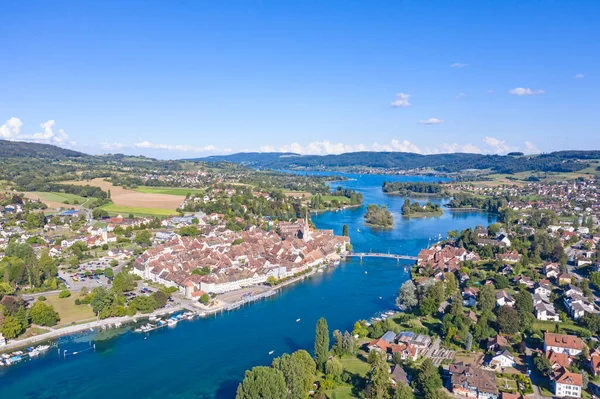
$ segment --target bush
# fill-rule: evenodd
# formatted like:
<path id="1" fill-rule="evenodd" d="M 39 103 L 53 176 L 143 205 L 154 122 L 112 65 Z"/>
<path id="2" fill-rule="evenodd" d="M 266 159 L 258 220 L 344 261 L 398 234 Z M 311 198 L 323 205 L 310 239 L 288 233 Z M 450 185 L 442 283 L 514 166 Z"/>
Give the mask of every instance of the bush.
<path id="1" fill-rule="evenodd" d="M 59 298 L 67 298 L 71 296 L 71 292 L 70 291 L 65 289 L 59 293 Z"/>
<path id="2" fill-rule="evenodd" d="M 38 301 L 46 301 L 46 297 L 42 295 L 43 296 L 39 296 L 38 298 Z"/>

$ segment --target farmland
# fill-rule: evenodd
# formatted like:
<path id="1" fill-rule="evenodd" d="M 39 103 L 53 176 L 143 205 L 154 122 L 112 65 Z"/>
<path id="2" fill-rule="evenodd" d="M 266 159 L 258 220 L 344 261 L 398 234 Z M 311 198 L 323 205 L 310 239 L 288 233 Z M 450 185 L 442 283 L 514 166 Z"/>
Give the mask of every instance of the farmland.
<path id="1" fill-rule="evenodd" d="M 26 197 L 32 199 L 39 200 L 45 203 L 48 207 L 53 208 L 65 207 L 65 205 L 74 206 L 72 205 L 79 206 L 90 202 L 87 201 L 93 201 L 93 198 L 86 198 L 73 194 L 54 192 L 25 192 Z"/>
<path id="2" fill-rule="evenodd" d="M 197 195 L 203 193 L 203 190 L 199 189 L 191 188 L 167 187 L 159 187 L 140 186 L 133 190 L 141 193 L 158 194 L 163 194 L 181 196 L 185 197 L 189 194 L 193 194 Z"/>
<path id="3" fill-rule="evenodd" d="M 114 204 L 108 204 L 99 208 L 105 210 L 110 214 L 114 215 L 118 214 L 127 215 L 131 214 L 142 217 L 148 216 L 165 217 L 163 216 L 177 215 L 177 211 L 161 208 L 132 207 L 128 206 L 121 206 Z"/>

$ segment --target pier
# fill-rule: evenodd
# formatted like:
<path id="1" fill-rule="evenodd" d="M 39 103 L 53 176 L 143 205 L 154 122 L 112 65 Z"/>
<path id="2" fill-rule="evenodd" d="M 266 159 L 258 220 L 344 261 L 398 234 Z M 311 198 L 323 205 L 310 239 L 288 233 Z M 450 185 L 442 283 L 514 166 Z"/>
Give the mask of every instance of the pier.
<path id="1" fill-rule="evenodd" d="M 395 259 L 399 261 L 402 260 L 409 260 L 416 261 L 418 257 L 414 256 L 385 253 L 350 253 L 343 256 L 347 258 L 350 257 L 359 257 L 360 259 L 373 257 L 374 258 L 386 258 Z"/>

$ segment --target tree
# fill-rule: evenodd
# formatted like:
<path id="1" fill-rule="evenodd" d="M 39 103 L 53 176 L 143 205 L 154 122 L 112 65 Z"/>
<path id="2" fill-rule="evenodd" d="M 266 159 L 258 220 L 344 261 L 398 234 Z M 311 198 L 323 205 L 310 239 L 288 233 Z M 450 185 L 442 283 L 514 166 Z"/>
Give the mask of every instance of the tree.
<path id="1" fill-rule="evenodd" d="M 104 275 L 108 278 L 113 278 L 114 276 L 114 270 L 112 268 L 108 267 L 104 269 Z"/>
<path id="2" fill-rule="evenodd" d="M 246 372 L 243 381 L 239 384 L 236 395 L 236 399 L 281 399 L 287 397 L 287 389 L 285 380 L 282 371 L 273 368 L 262 366 L 257 366 Z"/>
<path id="3" fill-rule="evenodd" d="M 343 227 L 342 235 L 344 236 L 348 236 L 349 235 L 349 231 L 348 226 L 347 224 L 344 224 Z"/>
<path id="4" fill-rule="evenodd" d="M 338 381 L 341 376 L 343 372 L 343 367 L 339 360 L 335 357 L 331 357 L 326 361 L 325 366 L 325 373 L 327 376 L 332 378 L 332 379 Z"/>
<path id="5" fill-rule="evenodd" d="M 156 308 L 162 308 L 166 306 L 168 302 L 168 296 L 163 291 L 159 290 L 158 290 L 152 294 L 153 298 L 156 303 Z"/>
<path id="6" fill-rule="evenodd" d="M 477 303 L 478 307 L 482 312 L 489 311 L 493 310 L 496 304 L 495 295 L 495 287 L 491 284 L 485 284 L 482 288 L 479 294 Z"/>
<path id="7" fill-rule="evenodd" d="M 66 290 L 62 290 L 59 294 L 59 298 L 67 298 L 71 296 L 71 292 L 69 290 L 65 289 Z"/>
<path id="8" fill-rule="evenodd" d="M 398 382 L 397 385 L 396 389 L 393 396 L 393 399 L 413 399 L 415 398 L 414 394 L 412 390 L 409 386 L 402 382 Z"/>
<path id="9" fill-rule="evenodd" d="M 157 304 L 153 297 L 149 296 L 142 296 L 144 295 L 135 297 L 130 303 L 129 306 L 132 307 L 138 311 L 145 314 L 153 312 L 157 308 Z"/>
<path id="10" fill-rule="evenodd" d="M 398 296 L 396 303 L 399 306 L 403 306 L 410 310 L 419 303 L 418 302 L 416 291 L 416 287 L 413 281 L 409 279 L 404 283 L 402 285 L 399 291 Z"/>
<path id="11" fill-rule="evenodd" d="M 303 350 L 299 350 L 291 355 L 285 354 L 273 360 L 272 367 L 282 372 L 285 380 L 288 393 L 287 399 L 305 399 L 313 383 L 316 371 L 316 366 L 313 360 L 307 352 Z"/>
<path id="12" fill-rule="evenodd" d="M 423 315 L 432 315 L 437 311 L 441 304 L 444 299 L 444 289 L 442 281 L 438 281 L 426 288 L 425 294 L 420 302 L 420 310 Z"/>
<path id="13" fill-rule="evenodd" d="M 369 398 L 378 399 L 387 398 L 391 383 L 389 376 L 389 368 L 385 359 L 386 355 L 376 351 L 370 352 L 375 354 L 373 366 L 369 388 Z"/>
<path id="14" fill-rule="evenodd" d="M 519 331 L 520 323 L 519 316 L 516 310 L 509 306 L 505 305 L 500 307 L 497 314 L 497 322 L 499 330 L 507 334 L 514 334 Z"/>
<path id="15" fill-rule="evenodd" d="M 541 375 L 548 377 L 552 371 L 552 366 L 550 362 L 546 356 L 539 354 L 538 355 L 534 357 L 533 362 L 537 372 Z"/>
<path id="16" fill-rule="evenodd" d="M 269 276 L 266 281 L 266 284 L 270 286 L 272 286 L 277 285 L 278 281 L 274 276 Z"/>
<path id="17" fill-rule="evenodd" d="M 113 290 L 118 294 L 129 291 L 132 291 L 136 285 L 133 276 L 126 272 L 120 272 L 115 275 L 113 282 Z"/>
<path id="18" fill-rule="evenodd" d="M 417 374 L 416 383 L 417 388 L 420 393 L 427 399 L 432 398 L 436 391 L 442 388 L 442 381 L 438 369 L 428 357 L 422 364 Z"/>
<path id="19" fill-rule="evenodd" d="M 11 339 L 15 338 L 23 332 L 23 327 L 17 318 L 9 315 L 4 318 L 4 323 L 3 321 L 1 331 L 3 336 L 7 339 Z"/>
<path id="20" fill-rule="evenodd" d="M 465 349 L 469 352 L 472 348 L 473 339 L 473 335 L 471 333 L 467 333 L 465 341 Z"/>
<path id="21" fill-rule="evenodd" d="M 325 318 L 320 318 L 317 323 L 316 328 L 316 334 L 314 347 L 315 361 L 318 368 L 323 371 L 329 352 L 329 332 L 327 322 Z"/>
<path id="22" fill-rule="evenodd" d="M 52 306 L 45 303 L 37 301 L 32 307 L 30 312 L 32 321 L 35 324 L 43 326 L 53 326 L 57 324 L 60 319 L 59 315 Z"/>
<path id="23" fill-rule="evenodd" d="M 136 243 L 143 246 L 149 246 L 152 244 L 151 240 L 152 236 L 151 232 L 147 230 L 143 230 L 143 231 L 138 232 L 135 237 L 135 243 Z"/>
<path id="24" fill-rule="evenodd" d="M 206 306 L 207 305 L 209 304 L 210 300 L 210 298 L 208 294 L 205 293 L 200 297 L 199 302 Z"/>
<path id="25" fill-rule="evenodd" d="M 365 323 L 365 321 L 357 321 L 354 325 L 352 333 L 353 335 L 357 335 L 360 337 L 364 337 L 368 335 L 368 328 Z"/>

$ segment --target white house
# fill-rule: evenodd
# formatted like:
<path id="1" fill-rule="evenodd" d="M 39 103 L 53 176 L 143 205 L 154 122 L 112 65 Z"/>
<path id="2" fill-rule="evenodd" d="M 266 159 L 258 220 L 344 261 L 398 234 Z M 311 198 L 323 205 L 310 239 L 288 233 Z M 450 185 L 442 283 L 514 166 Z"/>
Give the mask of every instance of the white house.
<path id="1" fill-rule="evenodd" d="M 583 382 L 582 374 L 573 373 L 564 368 L 561 368 L 552 374 L 551 378 L 554 389 L 554 393 L 556 397 L 573 397 L 577 398 L 581 397 L 581 393 Z"/>
<path id="2" fill-rule="evenodd" d="M 514 306 L 515 302 L 514 298 L 504 290 L 502 290 L 496 293 L 496 302 L 498 306 L 503 306 L 507 305 L 508 306 Z"/>
<path id="3" fill-rule="evenodd" d="M 511 353 L 506 350 L 499 352 L 491 359 L 490 363 L 490 367 L 495 368 L 502 368 L 513 367 L 515 364 L 515 358 Z"/>
<path id="4" fill-rule="evenodd" d="M 564 353 L 570 356 L 575 356 L 579 355 L 582 351 L 584 345 L 582 340 L 578 337 L 570 335 L 562 334 L 557 334 L 546 332 L 545 335 L 544 350 L 545 352 L 552 351 L 559 353 Z"/>

